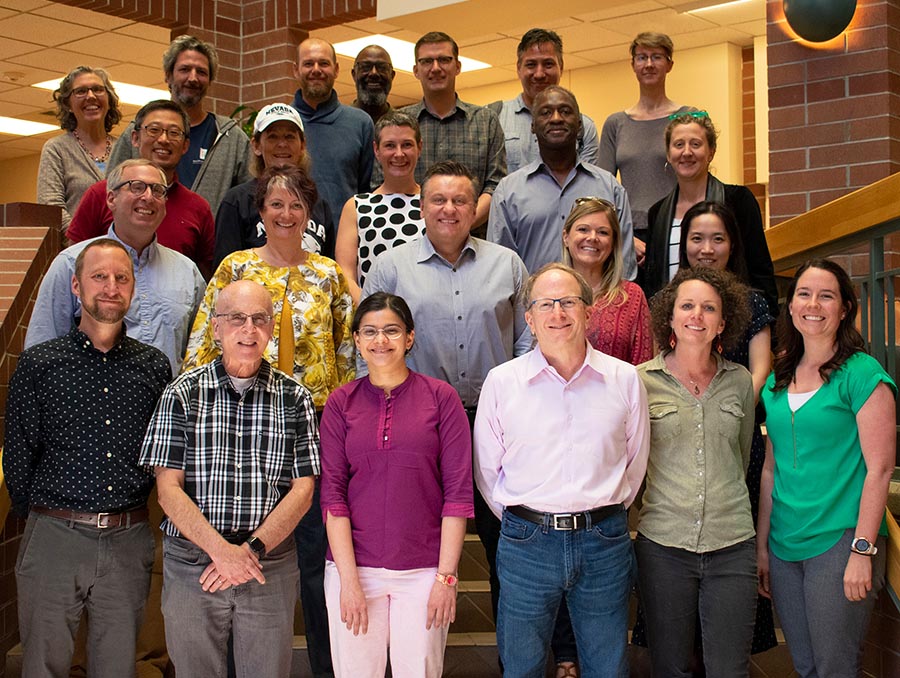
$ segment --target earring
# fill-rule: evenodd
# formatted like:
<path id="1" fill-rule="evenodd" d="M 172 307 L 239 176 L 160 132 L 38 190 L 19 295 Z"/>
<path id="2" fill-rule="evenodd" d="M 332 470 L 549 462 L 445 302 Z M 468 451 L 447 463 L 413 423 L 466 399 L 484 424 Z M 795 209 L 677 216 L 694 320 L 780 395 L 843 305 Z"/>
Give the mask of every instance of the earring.
<path id="1" fill-rule="evenodd" d="M 718 334 L 716 340 L 716 351 L 721 355 L 723 352 L 723 347 L 721 339 L 721 334 Z"/>
<path id="2" fill-rule="evenodd" d="M 677 340 L 673 329 L 670 333 L 669 344 L 670 348 L 672 349 L 676 348 Z"/>

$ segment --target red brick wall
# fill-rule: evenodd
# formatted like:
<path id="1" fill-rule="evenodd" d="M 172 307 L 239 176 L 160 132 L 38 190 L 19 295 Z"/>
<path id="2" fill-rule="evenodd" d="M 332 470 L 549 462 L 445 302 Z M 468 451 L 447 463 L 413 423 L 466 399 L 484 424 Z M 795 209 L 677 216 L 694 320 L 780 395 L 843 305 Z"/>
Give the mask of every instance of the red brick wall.
<path id="1" fill-rule="evenodd" d="M 768 44 L 770 181 L 769 186 L 771 225 L 779 223 L 900 170 L 900 74 L 900 0 L 859 0 L 856 15 L 844 35 L 819 48 L 797 41 L 784 20 L 781 0 L 767 0 Z"/>

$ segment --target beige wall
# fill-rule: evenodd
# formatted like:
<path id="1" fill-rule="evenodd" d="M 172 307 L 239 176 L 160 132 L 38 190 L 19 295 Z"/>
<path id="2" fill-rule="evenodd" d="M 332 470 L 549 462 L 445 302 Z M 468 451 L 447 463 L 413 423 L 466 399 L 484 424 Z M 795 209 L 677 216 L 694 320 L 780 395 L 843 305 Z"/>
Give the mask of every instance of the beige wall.
<path id="1" fill-rule="evenodd" d="M 8 160 L 0 161 L 0 200 L 0 204 L 12 202 L 36 202 L 36 181 L 40 156 L 36 154 Z"/>
<path id="2" fill-rule="evenodd" d="M 720 132 L 717 154 L 712 166 L 715 174 L 726 183 L 743 183 L 742 150 L 741 47 L 727 43 L 713 46 L 676 52 L 675 65 L 667 80 L 667 93 L 676 102 L 707 110 Z M 576 93 L 581 110 L 591 117 L 600 129 L 607 116 L 634 104 L 638 96 L 637 84 L 626 55 L 620 63 L 603 65 L 564 72 L 562 84 Z M 511 99 L 522 90 L 517 82 L 460 90 L 460 98 L 482 105 L 500 99 Z"/>

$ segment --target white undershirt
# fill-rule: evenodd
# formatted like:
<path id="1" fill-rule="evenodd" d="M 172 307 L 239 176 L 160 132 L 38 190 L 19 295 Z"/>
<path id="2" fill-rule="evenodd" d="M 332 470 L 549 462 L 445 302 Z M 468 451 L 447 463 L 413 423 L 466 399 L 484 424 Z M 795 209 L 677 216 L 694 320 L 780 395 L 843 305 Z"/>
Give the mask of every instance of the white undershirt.
<path id="1" fill-rule="evenodd" d="M 799 409 L 817 393 L 819 389 L 818 388 L 812 391 L 800 393 L 788 393 L 788 404 L 792 412 L 795 412 Z"/>
<path id="2" fill-rule="evenodd" d="M 670 232 L 668 256 L 668 264 L 669 274 L 668 278 L 671 282 L 679 268 L 679 248 L 681 236 L 681 224 L 682 220 L 677 218 L 673 218 L 672 227 Z"/>

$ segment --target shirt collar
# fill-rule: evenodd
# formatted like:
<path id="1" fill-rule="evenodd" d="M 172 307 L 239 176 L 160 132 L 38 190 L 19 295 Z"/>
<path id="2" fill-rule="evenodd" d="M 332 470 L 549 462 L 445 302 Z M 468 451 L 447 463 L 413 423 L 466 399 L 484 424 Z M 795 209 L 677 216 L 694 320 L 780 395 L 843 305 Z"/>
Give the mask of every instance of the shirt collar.
<path id="1" fill-rule="evenodd" d="M 424 98 L 415 104 L 411 105 L 409 109 L 417 120 L 421 120 L 426 115 L 438 120 L 447 120 L 456 117 L 466 118 L 470 116 L 473 110 L 477 106 L 467 103 L 460 100 L 457 93 L 455 107 L 448 115 L 443 118 L 438 118 L 427 109 Z"/>
<path id="2" fill-rule="evenodd" d="M 255 380 L 248 390 L 273 391 L 275 376 L 270 364 L 263 358 Z M 217 356 L 212 364 L 212 369 L 208 374 L 215 385 L 219 388 L 233 388 L 231 380 L 223 365 L 221 355 Z"/>
<path id="3" fill-rule="evenodd" d="M 108 352 L 103 352 L 96 348 L 91 340 L 77 325 L 73 325 L 68 335 L 74 343 L 81 348 L 106 355 L 111 353 L 120 347 L 126 336 L 124 323 L 113 347 Z"/>
<path id="4" fill-rule="evenodd" d="M 543 372 L 553 375 L 557 379 L 563 379 L 549 363 L 538 346 L 530 352 L 526 365 L 525 372 L 526 380 L 530 381 Z M 575 380 L 587 367 L 600 375 L 606 374 L 603 354 L 593 349 L 585 339 L 586 349 L 586 354 L 582 364 L 569 381 Z"/>
<path id="5" fill-rule="evenodd" d="M 132 259 L 135 269 L 135 275 L 137 275 L 138 269 L 141 264 L 150 263 L 154 261 L 157 256 L 157 237 L 155 233 L 153 239 L 139 256 L 137 250 L 120 239 L 115 232 L 115 223 L 112 223 L 109 228 L 105 237 L 115 240 L 125 247 Z"/>
<path id="6" fill-rule="evenodd" d="M 523 95 L 521 92 L 517 97 L 512 100 L 512 106 L 515 113 L 519 113 L 526 112 L 531 118 L 531 112 L 527 105 L 525 104 Z"/>
<path id="7" fill-rule="evenodd" d="M 666 365 L 664 358 L 665 354 L 660 351 L 649 363 L 646 368 L 647 371 L 661 371 L 671 375 L 670 371 Z M 727 360 L 722 356 L 718 354 L 713 354 L 716 360 L 717 365 L 716 374 L 722 371 L 731 371 L 739 368 L 740 365 Z"/>
<path id="8" fill-rule="evenodd" d="M 442 261 L 451 266 L 456 265 L 448 262 L 441 255 L 437 253 L 427 235 L 424 235 L 419 238 L 419 246 L 416 261 L 418 263 L 424 263 L 434 257 Z M 476 257 L 478 250 L 478 241 L 470 235 L 464 245 L 460 254 L 460 260 L 467 252 L 471 252 L 471 256 Z"/>

